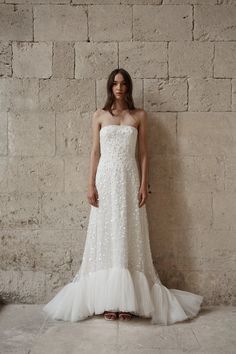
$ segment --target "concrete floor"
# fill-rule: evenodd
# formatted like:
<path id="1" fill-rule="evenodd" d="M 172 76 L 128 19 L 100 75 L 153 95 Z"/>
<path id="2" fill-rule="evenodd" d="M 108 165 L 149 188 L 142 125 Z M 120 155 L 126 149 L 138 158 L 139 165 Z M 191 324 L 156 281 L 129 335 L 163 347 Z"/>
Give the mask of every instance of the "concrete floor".
<path id="1" fill-rule="evenodd" d="M 77 323 L 50 320 L 42 310 L 43 305 L 10 304 L 1 307 L 0 318 L 0 354 L 72 354 L 76 353 L 83 354 L 105 354 L 121 353 L 136 354 L 177 354 L 181 353 L 202 354 L 236 354 L 236 307 L 229 306 L 203 307 L 198 316 L 194 319 L 168 326 L 151 325 L 149 319 L 133 318 L 130 322 L 112 321 L 105 321 L 101 314 Z"/>

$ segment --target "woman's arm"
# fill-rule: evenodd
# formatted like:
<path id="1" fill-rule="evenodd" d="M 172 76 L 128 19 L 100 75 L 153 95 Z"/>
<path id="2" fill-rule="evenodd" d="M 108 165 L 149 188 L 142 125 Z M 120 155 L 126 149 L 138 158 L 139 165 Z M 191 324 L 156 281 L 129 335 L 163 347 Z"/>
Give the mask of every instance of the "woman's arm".
<path id="1" fill-rule="evenodd" d="M 148 194 L 148 177 L 149 173 L 148 168 L 149 170 L 148 158 L 147 137 L 147 128 L 148 120 L 146 111 L 142 110 L 141 110 L 139 114 L 139 129 L 138 140 L 139 156 L 139 160 L 141 171 L 140 189 L 139 193 L 140 207 L 144 204 L 147 198 Z"/>
<path id="2" fill-rule="evenodd" d="M 96 177 L 97 167 L 99 162 L 100 156 L 100 137 L 99 133 L 100 129 L 99 114 L 99 110 L 98 110 L 93 114 L 92 121 L 92 144 L 90 156 L 89 178 L 88 179 L 88 193 L 87 195 L 89 203 L 94 206 L 98 206 L 98 196 L 95 183 Z"/>

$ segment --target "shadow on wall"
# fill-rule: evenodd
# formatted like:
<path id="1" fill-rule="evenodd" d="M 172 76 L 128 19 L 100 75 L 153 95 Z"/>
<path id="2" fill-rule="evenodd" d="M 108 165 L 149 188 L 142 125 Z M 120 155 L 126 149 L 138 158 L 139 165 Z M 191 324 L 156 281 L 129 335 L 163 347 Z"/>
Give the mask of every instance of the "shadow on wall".
<path id="1" fill-rule="evenodd" d="M 197 254 L 198 222 L 201 222 L 201 213 L 196 208 L 196 203 L 200 201 L 197 197 L 197 194 L 189 194 L 188 186 L 185 182 L 185 178 L 183 172 L 183 157 L 179 154 L 177 142 L 177 113 L 173 112 L 148 112 L 149 122 L 148 140 L 149 162 L 149 197 L 147 201 L 147 207 L 150 235 L 150 240 L 154 264 L 163 284 L 169 288 L 175 288 L 195 292 L 199 291 L 199 286 L 196 271 L 196 260 L 199 261 Z"/>

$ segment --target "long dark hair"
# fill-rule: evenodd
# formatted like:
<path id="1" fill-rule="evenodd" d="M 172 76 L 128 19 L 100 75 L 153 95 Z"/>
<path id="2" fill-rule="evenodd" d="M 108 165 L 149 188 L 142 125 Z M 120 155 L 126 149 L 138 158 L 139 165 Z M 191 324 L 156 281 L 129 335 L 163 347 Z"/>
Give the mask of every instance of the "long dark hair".
<path id="1" fill-rule="evenodd" d="M 125 69 L 121 68 L 117 68 L 112 71 L 109 76 L 107 82 L 107 87 L 106 85 L 107 91 L 107 97 L 106 102 L 103 108 L 101 109 L 106 110 L 107 110 L 113 115 L 111 108 L 113 104 L 115 101 L 115 97 L 112 90 L 113 84 L 115 77 L 118 73 L 121 73 L 125 81 L 127 86 L 127 90 L 125 94 L 125 100 L 128 106 L 129 111 L 130 110 L 134 110 L 135 108 L 133 98 L 132 96 L 133 86 L 132 80 L 130 75 Z"/>

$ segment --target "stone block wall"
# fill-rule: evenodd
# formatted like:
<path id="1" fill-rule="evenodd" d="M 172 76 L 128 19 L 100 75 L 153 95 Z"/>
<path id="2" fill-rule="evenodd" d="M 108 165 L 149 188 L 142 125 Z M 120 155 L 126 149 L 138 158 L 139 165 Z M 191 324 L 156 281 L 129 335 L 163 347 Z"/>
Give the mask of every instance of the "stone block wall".
<path id="1" fill-rule="evenodd" d="M 90 206 L 87 201 L 87 179 L 91 141 L 91 119 L 93 112 L 104 105 L 106 92 L 105 88 L 108 74 L 118 66 L 127 69 L 133 80 L 135 105 L 146 110 L 149 118 L 148 143 L 150 166 L 150 194 L 147 202 L 150 230 L 150 240 L 155 266 L 165 286 L 194 292 L 204 295 L 204 304 L 235 304 L 236 282 L 235 276 L 236 240 L 236 55 L 236 0 L 0 0 L 0 298 L 4 301 L 34 303 L 45 302 L 73 277 L 80 267 L 86 236 Z"/>

